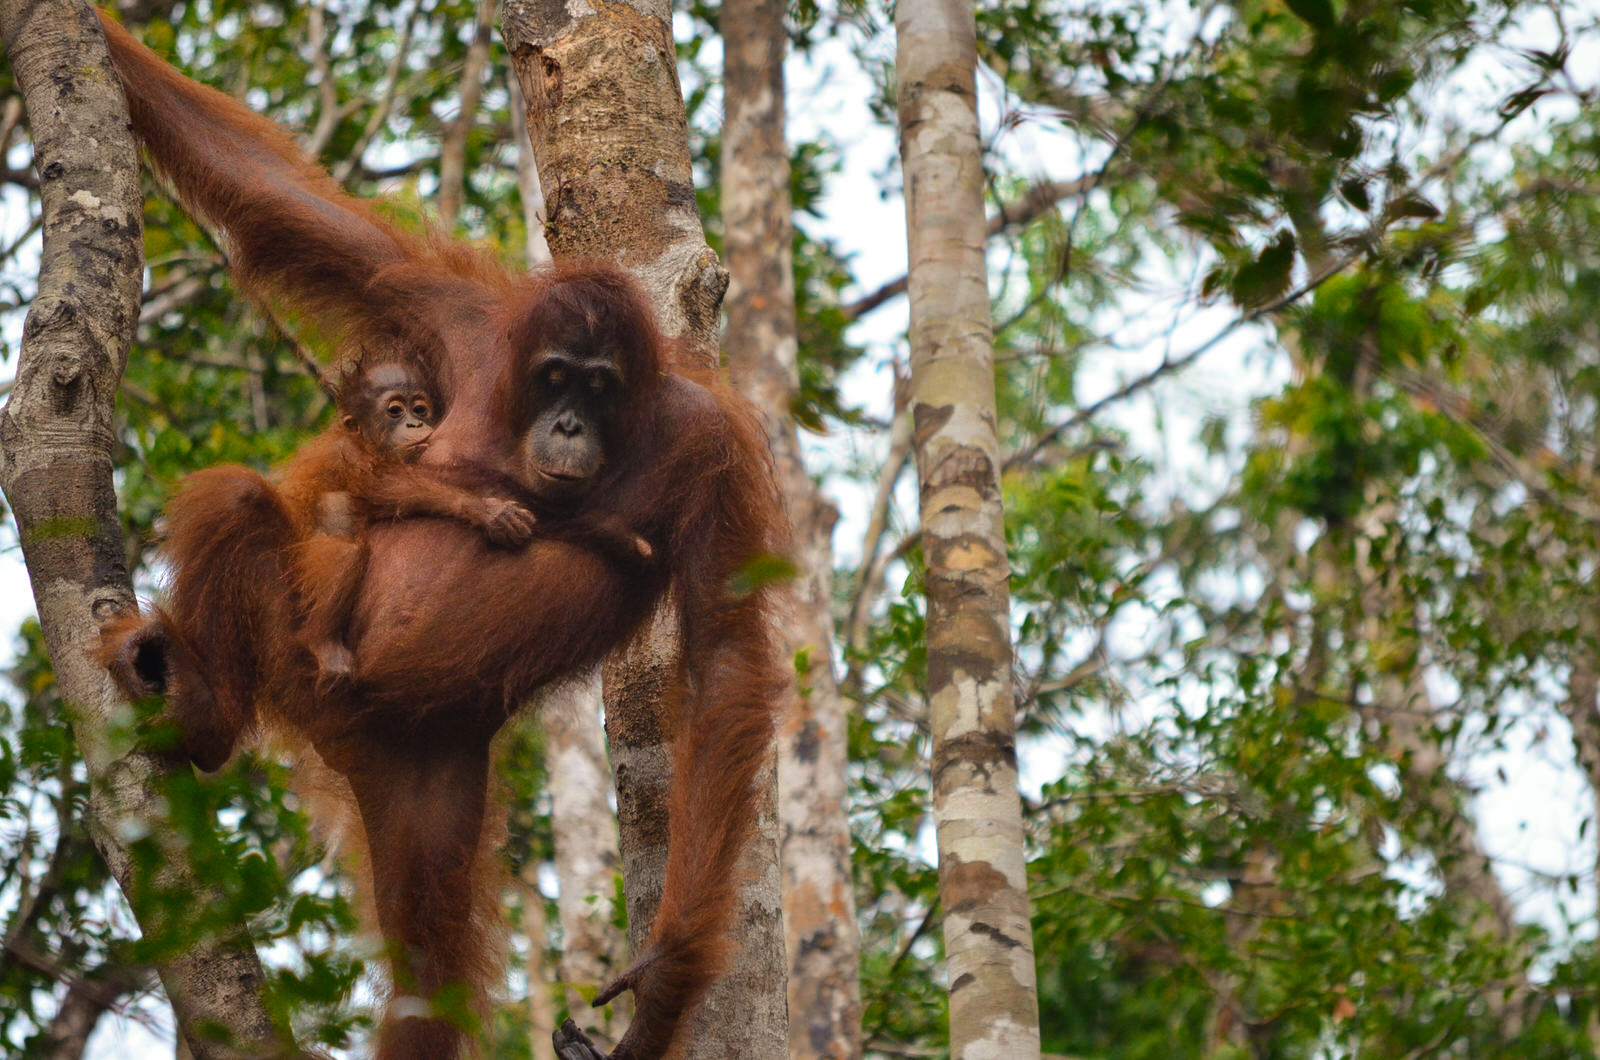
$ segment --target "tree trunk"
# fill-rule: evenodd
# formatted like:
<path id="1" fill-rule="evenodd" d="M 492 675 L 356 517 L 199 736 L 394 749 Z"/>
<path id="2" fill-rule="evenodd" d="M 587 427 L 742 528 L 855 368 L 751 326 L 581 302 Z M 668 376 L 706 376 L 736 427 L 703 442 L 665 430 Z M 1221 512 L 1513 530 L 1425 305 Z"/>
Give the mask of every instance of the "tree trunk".
<path id="1" fill-rule="evenodd" d="M 851 842 L 846 810 L 846 708 L 833 667 L 831 531 L 838 515 L 806 473 L 791 407 L 798 392 L 798 341 L 794 289 L 789 158 L 785 140 L 783 60 L 787 42 L 782 0 L 731 0 L 720 11 L 725 60 L 722 171 L 724 242 L 730 281 L 726 303 L 728 365 L 736 387 L 761 411 L 794 527 L 797 570 L 795 606 L 781 632 L 786 653 L 797 662 L 797 693 L 786 706 L 779 737 L 778 765 L 785 937 L 788 960 L 789 1054 L 792 1060 L 843 1060 L 860 1056 L 859 942 L 850 862 Z"/>
<path id="2" fill-rule="evenodd" d="M 1379 553 L 1398 517 L 1394 500 L 1369 498 L 1368 509 L 1357 518 L 1355 545 L 1355 578 L 1361 594 L 1361 630 L 1369 657 L 1372 704 L 1402 779 L 1400 804 L 1413 809 L 1412 822 L 1419 841 L 1433 857 L 1446 894 L 1471 915 L 1474 934 L 1503 948 L 1515 967 L 1505 987 L 1486 990 L 1482 1000 L 1510 1039 L 1522 1029 L 1532 990 L 1525 975 L 1530 961 L 1520 940 L 1514 905 L 1497 878 L 1468 809 L 1469 791 L 1448 771 L 1449 761 L 1435 725 L 1438 712 L 1424 682 L 1425 664 L 1415 647 L 1393 630 L 1420 625 L 1412 602 L 1400 591 L 1397 560 Z"/>
<path id="3" fill-rule="evenodd" d="M 544 898 L 538 887 L 536 867 L 530 865 L 525 875 L 519 882 L 523 907 L 523 930 L 529 941 L 529 952 L 525 967 L 527 986 L 526 1004 L 529 1028 L 529 1052 L 531 1060 L 555 1060 L 552 1037 L 556 1027 L 552 986 L 546 973 L 545 946 L 548 930 L 544 909 Z"/>
<path id="4" fill-rule="evenodd" d="M 1036 989 L 1017 777 L 1008 612 L 1008 568 L 999 482 L 992 339 L 984 256 L 985 222 L 975 87 L 975 28 L 973 8 L 956 0 L 900 0 L 896 13 L 901 152 L 907 202 L 913 435 L 920 485 L 921 531 L 927 567 L 927 685 L 932 731 L 932 781 L 950 995 L 952 1060 L 1030 1060 L 1040 1053 Z"/>
<path id="5" fill-rule="evenodd" d="M 609 1044 L 614 1044 L 628 1024 L 627 999 L 622 998 L 607 1008 L 591 1011 L 579 988 L 585 988 L 590 999 L 627 966 L 619 932 L 613 926 L 615 877 L 620 865 L 617 830 L 607 798 L 612 786 L 600 713 L 599 674 L 586 681 L 574 682 L 545 697 L 540 711 L 547 738 L 546 766 L 549 773 L 555 866 L 560 885 L 558 906 L 563 942 L 557 977 L 564 985 L 568 1006 L 584 1027 L 596 1026 Z"/>
<path id="6" fill-rule="evenodd" d="M 546 204 L 546 237 L 555 258 L 584 257 L 616 261 L 637 275 L 652 295 L 666 332 L 687 344 L 687 354 L 713 362 L 718 348 L 720 304 L 728 278 L 705 240 L 695 201 L 685 115 L 670 29 L 670 5 L 654 0 L 584 6 L 577 15 L 555 0 L 512 0 L 504 5 L 503 33 L 525 100 L 529 130 Z"/>
<path id="7" fill-rule="evenodd" d="M 546 201 L 546 237 L 554 256 L 599 258 L 618 262 L 638 276 L 653 297 L 665 331 L 678 339 L 684 355 L 715 364 L 721 299 L 728 279 L 706 241 L 695 203 L 684 107 L 675 64 L 670 5 L 662 0 L 570 6 L 553 0 L 507 0 L 503 17 L 503 32 L 525 98 L 530 135 Z M 661 695 L 678 656 L 672 616 L 662 614 L 638 644 L 604 667 L 607 723 L 617 793 L 630 939 L 639 946 L 659 904 L 665 867 L 671 752 L 661 722 Z M 684 1053 L 688 1058 L 768 1060 L 785 1052 L 787 1028 L 773 769 L 768 768 L 768 793 L 742 867 L 749 881 L 742 891 L 735 958 L 693 1019 Z"/>
<path id="8" fill-rule="evenodd" d="M 1596 657 L 1600 649 L 1600 616 L 1586 610 L 1579 618 L 1579 638 L 1572 650 L 1571 669 L 1566 696 L 1557 704 L 1571 725 L 1576 759 L 1591 788 L 1591 828 L 1600 827 L 1600 660 Z M 1592 871 L 1595 882 L 1600 883 L 1600 859 Z"/>
<path id="9" fill-rule="evenodd" d="M 93 838 L 148 934 L 160 935 L 167 927 L 139 895 L 183 893 L 203 903 L 208 889 L 190 873 L 178 844 L 168 844 L 156 879 L 138 878 L 128 836 L 150 832 L 158 841 L 165 835 L 163 790 L 172 770 L 189 768 L 172 757 L 134 750 L 114 736 L 115 718 L 124 708 L 104 669 L 92 660 L 101 620 L 134 606 L 112 482 L 113 402 L 138 314 L 142 269 L 142 193 L 128 115 L 95 15 L 81 0 L 0 1 L 0 25 L 17 83 L 25 95 L 42 186 L 44 243 L 38 292 L 27 316 L 15 387 L 0 417 L 0 483 L 13 510 L 52 666 L 91 780 L 90 821 Z M 193 946 L 159 970 L 184 1034 L 198 1058 L 243 1057 L 275 1052 L 275 1034 L 260 1000 L 262 969 L 243 931 Z M 231 1030 L 233 1044 L 218 1044 L 205 1025 Z"/>
<path id="10" fill-rule="evenodd" d="M 526 230 L 525 247 L 529 267 L 550 263 L 552 257 L 545 235 L 545 203 L 526 120 L 526 106 L 515 71 L 511 71 L 507 79 L 512 136 L 517 150 L 516 168 L 524 222 Z"/>
<path id="11" fill-rule="evenodd" d="M 1590 830 L 1600 827 L 1600 663 L 1596 657 L 1600 620 L 1592 609 L 1584 609 L 1578 620 L 1579 637 L 1572 649 L 1571 669 L 1566 696 L 1558 704 L 1571 726 L 1576 759 L 1590 786 L 1591 811 L 1589 816 Z M 1592 1047 L 1600 1056 L 1600 1014 L 1591 1009 L 1584 1029 Z M 1590 880 L 1600 884 L 1600 852 Z"/>

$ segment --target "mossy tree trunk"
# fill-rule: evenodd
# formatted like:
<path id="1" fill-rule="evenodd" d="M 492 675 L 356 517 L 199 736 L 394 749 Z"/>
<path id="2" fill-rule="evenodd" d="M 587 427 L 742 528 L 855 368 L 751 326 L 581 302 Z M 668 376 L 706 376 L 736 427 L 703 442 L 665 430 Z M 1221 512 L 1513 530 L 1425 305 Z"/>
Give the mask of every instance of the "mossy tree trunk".
<path id="1" fill-rule="evenodd" d="M 12 509 L 58 688 L 91 782 L 90 819 L 94 841 L 132 907 L 147 938 L 171 944 L 182 910 L 207 901 L 208 889 L 190 870 L 164 819 L 165 792 L 172 776 L 191 767 L 171 755 L 141 750 L 131 741 L 131 713 L 93 657 L 100 621 L 134 605 L 112 479 L 113 405 L 139 314 L 143 259 L 143 196 L 127 108 L 94 13 L 82 0 L 6 0 L 0 4 L 0 32 L 27 107 L 43 204 L 43 250 L 38 290 L 26 319 L 15 385 L 0 415 L 0 484 Z M 158 968 L 191 1054 L 201 1060 L 284 1055 L 260 998 L 264 972 L 243 929 L 227 936 L 175 943 Z M 158 844 L 154 859 L 135 856 L 138 841 Z"/>

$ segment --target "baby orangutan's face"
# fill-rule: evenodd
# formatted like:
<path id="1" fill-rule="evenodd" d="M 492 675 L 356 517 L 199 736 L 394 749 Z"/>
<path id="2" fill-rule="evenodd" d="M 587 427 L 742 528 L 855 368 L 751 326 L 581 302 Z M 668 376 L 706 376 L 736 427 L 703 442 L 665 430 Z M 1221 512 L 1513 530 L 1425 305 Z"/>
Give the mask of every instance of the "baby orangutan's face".
<path id="1" fill-rule="evenodd" d="M 439 419 L 439 404 L 417 372 L 400 364 L 383 364 L 370 369 L 360 386 L 355 407 L 344 414 L 343 421 L 347 429 L 357 430 L 375 451 L 397 453 L 407 460 L 414 460 L 421 452 Z"/>

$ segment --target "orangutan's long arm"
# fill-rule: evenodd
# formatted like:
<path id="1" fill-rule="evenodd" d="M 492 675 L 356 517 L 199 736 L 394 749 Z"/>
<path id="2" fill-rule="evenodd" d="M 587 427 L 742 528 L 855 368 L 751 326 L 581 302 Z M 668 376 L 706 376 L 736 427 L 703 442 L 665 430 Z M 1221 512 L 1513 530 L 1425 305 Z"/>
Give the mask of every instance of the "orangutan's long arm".
<path id="1" fill-rule="evenodd" d="M 223 93 L 185 78 L 104 13 L 99 12 L 114 64 L 127 96 L 133 128 L 157 171 L 170 182 L 184 207 L 217 230 L 226 245 L 234 277 L 254 297 L 280 298 L 311 313 L 332 314 L 359 332 L 392 333 L 401 320 L 437 330 L 437 318 L 474 285 L 461 273 L 471 254 L 416 238 L 381 219 L 364 203 L 350 196 L 277 125 Z"/>

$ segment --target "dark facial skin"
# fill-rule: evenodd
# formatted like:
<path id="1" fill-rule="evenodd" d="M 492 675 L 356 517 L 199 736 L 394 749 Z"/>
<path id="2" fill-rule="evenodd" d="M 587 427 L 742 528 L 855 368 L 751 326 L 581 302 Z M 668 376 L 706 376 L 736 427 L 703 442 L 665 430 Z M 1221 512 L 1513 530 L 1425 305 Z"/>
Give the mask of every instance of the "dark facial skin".
<path id="1" fill-rule="evenodd" d="M 399 364 L 380 364 L 366 374 L 356 400 L 354 412 L 347 411 L 341 420 L 347 429 L 358 431 L 375 452 L 398 452 L 407 460 L 416 459 L 440 419 L 439 403 L 416 371 Z"/>
<path id="2" fill-rule="evenodd" d="M 609 432 L 621 393 L 622 379 L 615 358 L 603 352 L 575 352 L 558 348 L 546 352 L 532 383 L 532 404 L 538 411 L 526 437 L 524 448 L 529 483 L 538 495 L 555 501 L 580 494 L 597 478 L 604 464 Z"/>

